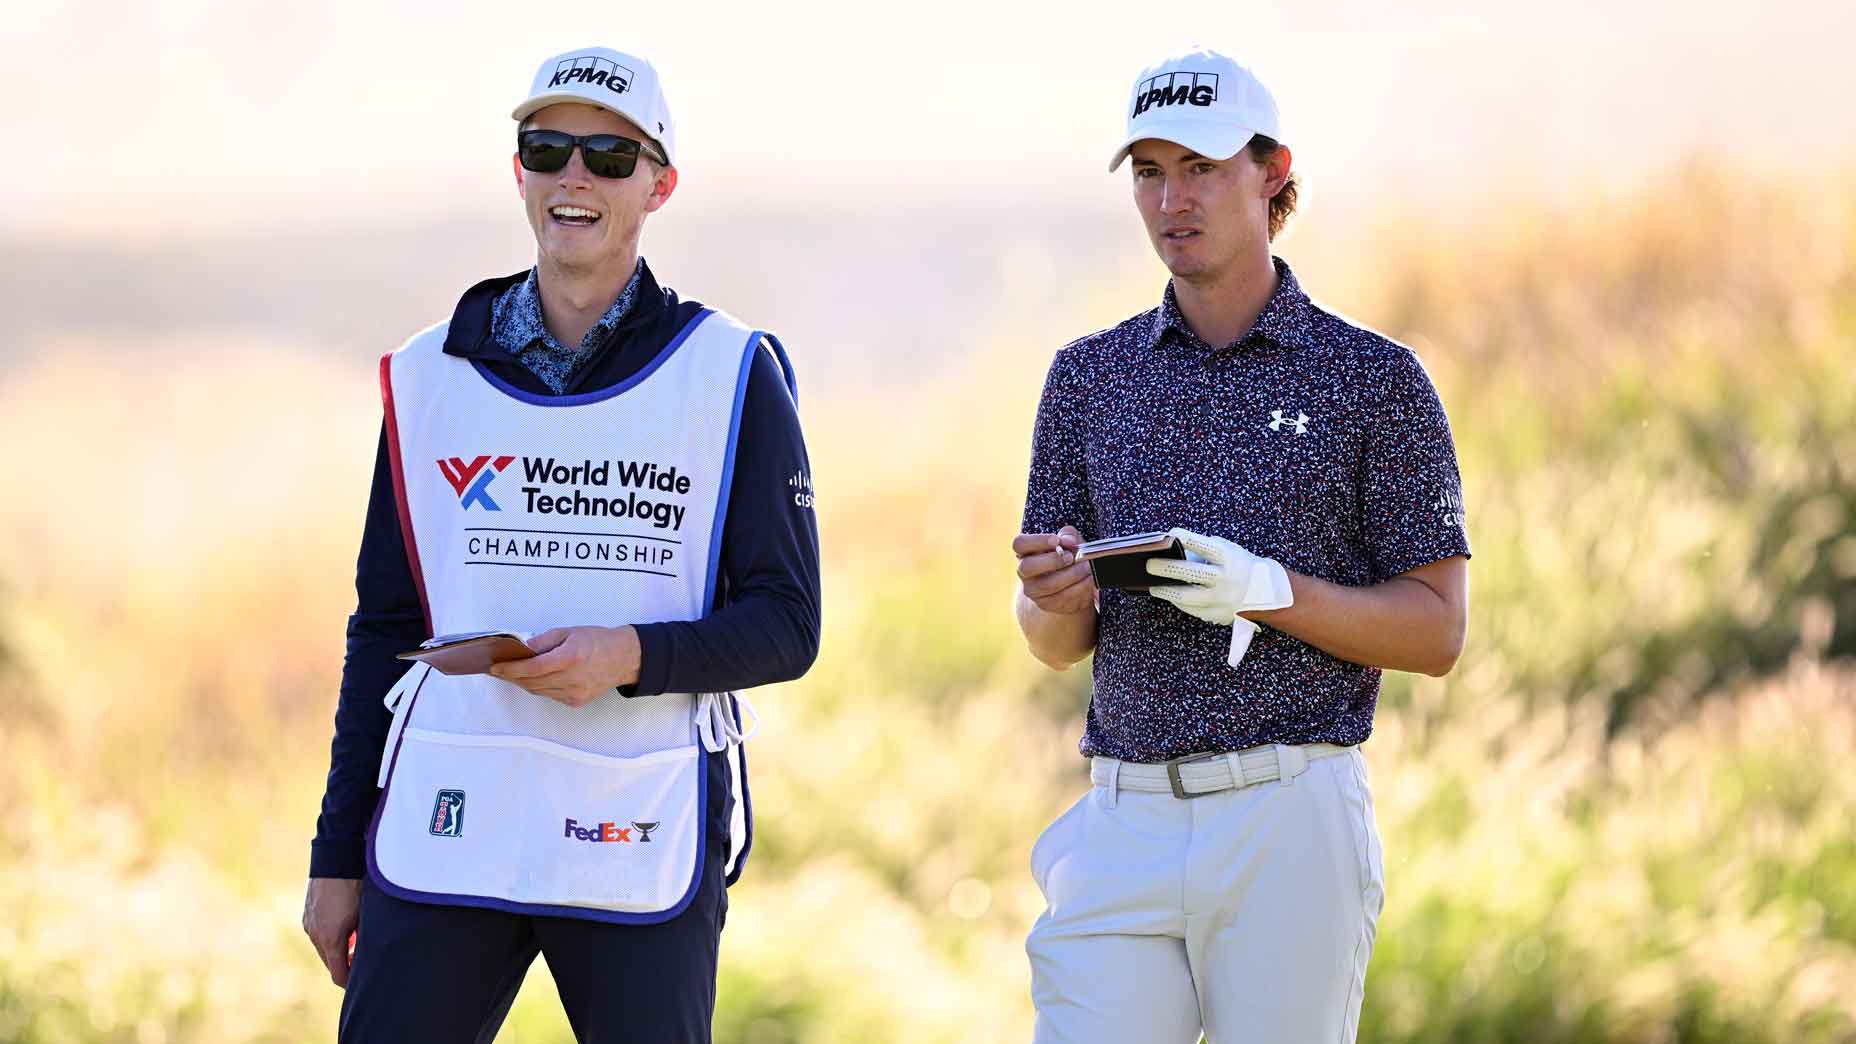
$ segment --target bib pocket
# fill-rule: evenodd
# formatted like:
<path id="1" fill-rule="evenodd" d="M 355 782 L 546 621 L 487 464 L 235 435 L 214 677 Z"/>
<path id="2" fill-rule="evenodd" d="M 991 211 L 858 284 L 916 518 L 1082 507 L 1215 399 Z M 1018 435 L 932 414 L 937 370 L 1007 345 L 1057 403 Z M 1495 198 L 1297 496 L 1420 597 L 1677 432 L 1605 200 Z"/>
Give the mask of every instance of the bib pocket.
<path id="1" fill-rule="evenodd" d="M 619 921 L 657 921 L 676 915 L 692 897 L 702 855 L 706 782 L 701 749 L 694 744 L 630 757 L 598 755 L 535 737 L 442 732 L 410 726 L 403 729 L 399 755 L 373 838 L 374 867 L 384 887 L 407 898 Z"/>

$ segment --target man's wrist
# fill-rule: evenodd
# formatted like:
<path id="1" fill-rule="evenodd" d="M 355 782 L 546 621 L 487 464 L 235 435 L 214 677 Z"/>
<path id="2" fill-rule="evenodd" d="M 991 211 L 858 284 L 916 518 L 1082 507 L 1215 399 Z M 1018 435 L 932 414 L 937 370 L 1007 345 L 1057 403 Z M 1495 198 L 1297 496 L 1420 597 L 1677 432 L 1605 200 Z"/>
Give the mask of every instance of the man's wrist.
<path id="1" fill-rule="evenodd" d="M 655 695 L 667 691 L 670 681 L 668 676 L 669 638 L 666 632 L 667 624 L 627 625 L 637 646 L 636 669 L 630 682 L 617 686 L 621 695 L 628 698 Z"/>
<path id="2" fill-rule="evenodd" d="M 319 838 L 313 840 L 309 873 L 310 878 L 343 878 L 356 879 L 366 876 L 366 842 L 364 838 Z"/>
<path id="3" fill-rule="evenodd" d="M 1048 609 L 1026 594 L 1021 585 L 1016 593 L 1021 607 L 1025 607 L 1030 611 L 1054 619 L 1069 619 L 1081 616 L 1092 616 L 1098 611 L 1094 598 L 1073 611 L 1060 611 Z"/>
<path id="4" fill-rule="evenodd" d="M 1297 575 L 1275 560 L 1263 557 L 1255 567 L 1249 598 L 1253 603 L 1262 602 L 1267 608 L 1245 609 L 1238 612 L 1240 618 L 1256 622 L 1269 622 L 1272 618 L 1279 619 L 1296 605 L 1295 584 Z"/>
<path id="5" fill-rule="evenodd" d="M 620 625 L 608 628 L 609 651 L 615 672 L 611 680 L 614 688 L 636 686 L 641 672 L 641 654 L 639 637 L 635 628 L 630 625 Z"/>
<path id="6" fill-rule="evenodd" d="M 1065 670 L 1085 658 L 1094 650 L 1097 610 L 1093 600 L 1076 611 L 1065 613 L 1045 610 L 1020 589 L 1019 593 L 1021 630 L 1034 657 L 1054 669 Z"/>

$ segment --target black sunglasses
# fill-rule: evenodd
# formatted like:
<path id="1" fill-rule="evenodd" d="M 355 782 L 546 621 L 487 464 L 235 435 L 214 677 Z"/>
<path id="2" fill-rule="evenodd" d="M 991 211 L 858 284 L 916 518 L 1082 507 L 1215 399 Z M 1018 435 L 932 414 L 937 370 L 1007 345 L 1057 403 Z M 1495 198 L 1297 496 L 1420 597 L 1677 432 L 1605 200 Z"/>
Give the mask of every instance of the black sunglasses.
<path id="1" fill-rule="evenodd" d="M 655 150 L 634 139 L 612 134 L 577 136 L 554 130 L 533 129 L 520 132 L 517 137 L 517 156 L 522 167 L 532 172 L 547 173 L 558 172 L 566 166 L 576 146 L 580 148 L 584 164 L 591 173 L 601 178 L 622 179 L 631 176 L 641 151 L 660 164 L 668 165 L 666 160 Z"/>

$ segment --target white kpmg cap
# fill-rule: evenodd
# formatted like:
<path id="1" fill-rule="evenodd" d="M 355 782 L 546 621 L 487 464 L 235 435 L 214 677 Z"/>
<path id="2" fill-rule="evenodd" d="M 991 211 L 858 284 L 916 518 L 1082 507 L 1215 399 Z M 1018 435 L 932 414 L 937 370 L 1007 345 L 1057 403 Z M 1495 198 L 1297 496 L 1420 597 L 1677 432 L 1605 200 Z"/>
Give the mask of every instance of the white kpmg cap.
<path id="1" fill-rule="evenodd" d="M 602 47 L 590 47 L 566 52 L 545 60 L 537 71 L 527 99 L 514 109 L 512 117 L 519 121 L 549 105 L 566 102 L 595 105 L 624 116 L 652 138 L 673 165 L 675 161 L 675 135 L 673 122 L 657 72 L 647 59 Z"/>
<path id="2" fill-rule="evenodd" d="M 1223 53 L 1198 48 L 1154 63 L 1137 75 L 1127 107 L 1126 132 L 1110 163 L 1110 172 L 1120 167 L 1134 142 L 1151 138 L 1174 142 L 1210 159 L 1227 160 L 1259 134 L 1284 143 L 1277 104 L 1269 91 L 1251 71 Z"/>

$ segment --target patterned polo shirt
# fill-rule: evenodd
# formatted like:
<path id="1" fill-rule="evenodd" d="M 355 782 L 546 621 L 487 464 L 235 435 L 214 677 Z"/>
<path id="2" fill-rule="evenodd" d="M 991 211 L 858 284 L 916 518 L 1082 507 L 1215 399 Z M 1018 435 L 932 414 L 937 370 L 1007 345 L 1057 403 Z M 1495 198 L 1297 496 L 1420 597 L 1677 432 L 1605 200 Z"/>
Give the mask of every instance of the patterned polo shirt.
<path id="1" fill-rule="evenodd" d="M 637 296 L 643 263 L 640 257 L 628 282 L 611 306 L 586 333 L 577 349 L 570 349 L 560 344 L 548 330 L 543 319 L 536 269 L 531 269 L 527 279 L 512 286 L 493 303 L 491 316 L 491 334 L 497 343 L 514 355 L 532 372 L 558 394 L 566 388 L 574 374 L 590 362 L 631 308 Z"/>
<path id="2" fill-rule="evenodd" d="M 1455 451 L 1445 411 L 1425 370 L 1411 349 L 1349 322 L 1309 300 L 1285 262 L 1274 260 L 1280 283 L 1248 334 L 1231 345 L 1213 348 L 1191 332 L 1169 282 L 1159 307 L 1061 348 L 1050 368 L 1037 416 L 1023 532 L 1053 532 L 1070 523 L 1088 539 L 1181 527 L 1226 538 L 1300 573 L 1351 586 L 1369 586 L 1428 563 L 1469 552 Z M 1371 733 L 1381 671 L 1343 661 L 1265 624 L 1237 669 L 1226 665 L 1230 627 L 1207 623 L 1142 593 L 1101 591 L 1093 692 L 1081 750 L 1143 763 L 1270 742 L 1358 744 Z"/>

